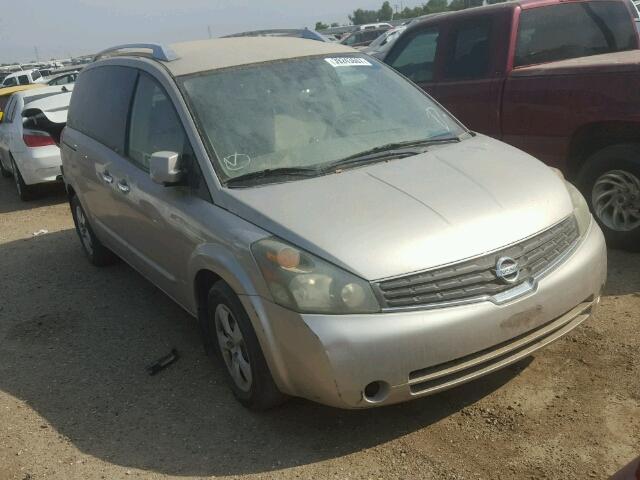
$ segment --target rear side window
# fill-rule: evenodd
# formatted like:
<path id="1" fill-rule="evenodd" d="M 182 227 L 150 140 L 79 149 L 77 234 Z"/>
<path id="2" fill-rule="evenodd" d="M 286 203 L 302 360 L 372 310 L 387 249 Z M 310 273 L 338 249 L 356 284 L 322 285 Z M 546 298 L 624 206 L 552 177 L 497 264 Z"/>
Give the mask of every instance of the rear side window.
<path id="1" fill-rule="evenodd" d="M 12 86 L 17 86 L 17 78 L 15 77 L 11 77 L 6 79 L 5 79 L 3 83 L 3 86 L 7 87 Z"/>
<path id="2" fill-rule="evenodd" d="M 450 79 L 476 79 L 486 77 L 489 71 L 490 54 L 491 22 L 489 18 L 485 19 L 479 19 L 471 23 L 460 25 L 453 30 L 452 43 L 453 47 L 448 54 L 445 66 L 445 78 Z"/>
<path id="3" fill-rule="evenodd" d="M 579 57 L 637 49 L 635 27 L 626 5 L 622 2 L 597 1 L 593 2 L 568 3 L 525 10 L 521 12 L 514 66 L 523 66 Z"/>
<path id="4" fill-rule="evenodd" d="M 18 81 L 20 85 L 26 85 L 30 83 L 30 81 L 28 75 L 22 75 L 18 76 Z"/>
<path id="5" fill-rule="evenodd" d="M 118 153 L 123 154 L 125 142 L 127 118 L 133 92 L 137 76 L 137 71 L 131 68 L 116 66 L 104 66 L 88 70 L 80 76 L 74 89 L 70 104 L 68 116 L 68 125 L 103 144 Z"/>
<path id="6" fill-rule="evenodd" d="M 402 50 L 390 63 L 391 66 L 410 79 L 415 82 L 427 82 L 433 79 L 434 68 L 439 36 L 439 30 L 434 28 L 423 31 L 412 37 Z"/>

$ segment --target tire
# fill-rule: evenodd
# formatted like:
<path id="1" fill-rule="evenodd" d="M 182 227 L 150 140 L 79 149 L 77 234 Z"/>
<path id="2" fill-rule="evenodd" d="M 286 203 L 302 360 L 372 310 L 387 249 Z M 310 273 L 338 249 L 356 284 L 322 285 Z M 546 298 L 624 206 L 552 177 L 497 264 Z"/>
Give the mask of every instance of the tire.
<path id="1" fill-rule="evenodd" d="M 31 186 L 26 185 L 14 159 L 11 156 L 12 174 L 14 179 L 14 183 L 16 187 L 17 194 L 22 201 L 30 201 L 33 197 L 33 190 Z"/>
<path id="2" fill-rule="evenodd" d="M 12 176 L 12 172 L 9 170 L 5 169 L 3 162 L 0 159 L 0 175 L 5 178 L 9 178 Z"/>
<path id="3" fill-rule="evenodd" d="M 274 382 L 253 327 L 239 299 L 230 287 L 224 281 L 218 281 L 210 288 L 207 299 L 207 309 L 203 331 L 205 341 L 223 362 L 225 374 L 234 395 L 243 406 L 252 410 L 266 410 L 277 406 L 284 402 L 286 398 L 278 389 Z"/>
<path id="4" fill-rule="evenodd" d="M 83 208 L 77 198 L 74 194 L 70 201 L 70 205 L 75 226 L 78 235 L 83 249 L 91 264 L 98 267 L 110 265 L 117 261 L 117 257 L 112 251 L 105 247 L 95 235 L 89 223 Z"/>
<path id="5" fill-rule="evenodd" d="M 631 251 L 640 251 L 640 144 L 630 143 L 609 146 L 593 154 L 587 159 L 578 176 L 578 185 L 585 197 L 606 238 L 608 246 Z"/>

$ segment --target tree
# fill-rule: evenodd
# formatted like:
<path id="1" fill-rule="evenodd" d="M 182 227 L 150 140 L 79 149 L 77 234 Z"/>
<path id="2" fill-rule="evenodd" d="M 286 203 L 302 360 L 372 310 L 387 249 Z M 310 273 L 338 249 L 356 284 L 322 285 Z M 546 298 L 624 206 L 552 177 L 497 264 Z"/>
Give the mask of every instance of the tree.
<path id="1" fill-rule="evenodd" d="M 338 24 L 340 23 L 334 22 L 332 24 L 331 22 L 331 27 L 333 28 L 341 26 Z"/>
<path id="2" fill-rule="evenodd" d="M 436 13 L 443 12 L 448 10 L 447 0 L 429 0 L 425 7 L 426 13 Z"/>
<path id="3" fill-rule="evenodd" d="M 378 11 L 369 10 L 357 9 L 349 16 L 349 20 L 355 25 L 360 25 L 370 23 L 375 23 L 377 20 Z"/>
<path id="4" fill-rule="evenodd" d="M 393 16 L 393 10 L 389 2 L 390 1 L 385 1 L 382 5 L 381 9 L 378 12 L 378 17 L 377 15 L 379 21 L 387 21 L 392 20 Z"/>
<path id="5" fill-rule="evenodd" d="M 325 30 L 329 28 L 329 26 L 320 21 L 317 21 L 315 25 L 315 30 L 318 31 Z"/>
<path id="6" fill-rule="evenodd" d="M 466 8 L 465 1 L 466 0 L 452 0 L 452 1 L 449 5 L 448 9 L 451 11 L 456 11 L 461 10 Z"/>

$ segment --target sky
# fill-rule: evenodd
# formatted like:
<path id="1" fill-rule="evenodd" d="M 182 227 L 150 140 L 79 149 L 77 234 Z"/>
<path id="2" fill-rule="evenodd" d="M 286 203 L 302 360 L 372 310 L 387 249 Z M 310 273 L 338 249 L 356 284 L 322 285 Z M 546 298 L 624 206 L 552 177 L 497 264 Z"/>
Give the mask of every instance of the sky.
<path id="1" fill-rule="evenodd" d="M 383 0 L 11 0 L 3 0 L 0 9 L 0 63 L 26 62 L 36 59 L 36 47 L 39 59 L 62 58 L 92 53 L 113 45 L 134 42 L 170 42 L 207 38 L 209 25 L 214 36 L 254 29 L 315 27 L 315 21 L 347 23 L 347 15 L 357 8 L 378 9 Z M 416 6 L 420 1 L 404 0 L 401 5 Z M 391 0 L 390 4 L 401 4 L 400 0 Z"/>

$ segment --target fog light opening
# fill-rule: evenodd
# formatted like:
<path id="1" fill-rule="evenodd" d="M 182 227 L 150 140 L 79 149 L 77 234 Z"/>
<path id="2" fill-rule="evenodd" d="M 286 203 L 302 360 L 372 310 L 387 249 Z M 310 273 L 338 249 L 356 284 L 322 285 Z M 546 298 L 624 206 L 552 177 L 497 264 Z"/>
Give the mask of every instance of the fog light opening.
<path id="1" fill-rule="evenodd" d="M 363 399 L 369 403 L 379 403 L 384 401 L 388 397 L 390 390 L 390 386 L 387 382 L 381 381 L 374 381 L 365 386 L 363 393 Z"/>

